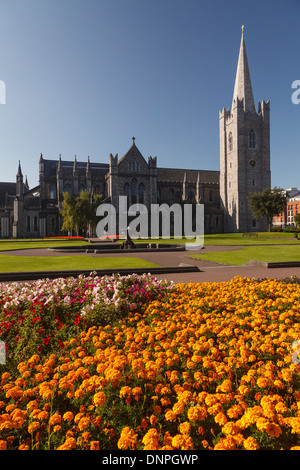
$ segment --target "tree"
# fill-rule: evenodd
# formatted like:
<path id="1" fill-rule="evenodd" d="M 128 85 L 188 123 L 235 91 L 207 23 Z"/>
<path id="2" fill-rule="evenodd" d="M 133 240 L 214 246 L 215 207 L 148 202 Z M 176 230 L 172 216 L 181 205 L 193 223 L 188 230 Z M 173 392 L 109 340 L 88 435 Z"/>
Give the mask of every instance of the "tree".
<path id="1" fill-rule="evenodd" d="M 276 187 L 273 189 L 267 188 L 260 192 L 254 192 L 248 196 L 250 202 L 250 206 L 252 210 L 255 217 L 260 218 L 266 218 L 268 223 L 268 229 L 270 232 L 272 225 L 273 217 L 278 215 L 285 210 L 286 202 L 286 196 L 283 189 Z"/>
<path id="2" fill-rule="evenodd" d="M 296 214 L 294 217 L 294 221 L 298 228 L 300 228 L 300 213 Z"/>
<path id="3" fill-rule="evenodd" d="M 75 210 L 75 201 L 70 195 L 68 192 L 64 192 L 63 195 L 62 207 L 60 210 L 61 216 L 62 214 L 63 220 L 62 231 L 72 232 L 76 229 Z"/>
<path id="4" fill-rule="evenodd" d="M 97 207 L 102 203 L 102 195 L 93 195 L 87 190 L 82 190 L 77 198 L 72 198 L 69 193 L 63 193 L 63 199 L 61 213 L 63 217 L 63 221 L 62 230 L 71 231 L 76 230 L 77 234 L 78 234 L 80 230 L 84 232 L 89 230 L 90 234 L 94 232 L 97 221 L 96 212 Z"/>

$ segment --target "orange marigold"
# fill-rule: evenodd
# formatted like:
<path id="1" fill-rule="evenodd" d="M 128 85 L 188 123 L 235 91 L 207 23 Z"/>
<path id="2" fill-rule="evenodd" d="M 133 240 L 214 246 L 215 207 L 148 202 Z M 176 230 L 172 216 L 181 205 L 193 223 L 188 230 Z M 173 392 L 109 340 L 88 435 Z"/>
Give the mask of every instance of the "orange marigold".
<path id="1" fill-rule="evenodd" d="M 128 427 L 126 427 L 122 429 L 120 437 L 117 444 L 119 449 L 121 449 L 125 450 L 130 448 L 134 450 L 135 448 L 136 450 L 137 442 L 137 435 L 134 431 L 134 430 L 127 426 Z"/>
<path id="2" fill-rule="evenodd" d="M 259 445 L 256 440 L 256 439 L 251 436 L 244 440 L 243 445 L 246 450 L 257 450 L 259 449 Z"/>

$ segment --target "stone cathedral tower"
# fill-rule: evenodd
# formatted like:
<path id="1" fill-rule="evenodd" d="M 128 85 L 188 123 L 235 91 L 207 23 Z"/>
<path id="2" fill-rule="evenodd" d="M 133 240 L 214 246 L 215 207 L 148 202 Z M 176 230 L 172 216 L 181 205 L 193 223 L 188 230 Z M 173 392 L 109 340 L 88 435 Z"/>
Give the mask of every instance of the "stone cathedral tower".
<path id="1" fill-rule="evenodd" d="M 256 113 L 243 31 L 242 33 L 238 62 L 231 109 L 223 109 L 219 114 L 220 144 L 220 190 L 221 204 L 224 211 L 224 232 L 239 232 L 262 231 L 267 229 L 266 223 L 262 220 L 256 220 L 253 216 L 249 207 L 248 195 L 252 192 L 261 191 L 271 185 L 270 165 L 270 103 L 263 101 L 258 104 L 258 109 Z"/>

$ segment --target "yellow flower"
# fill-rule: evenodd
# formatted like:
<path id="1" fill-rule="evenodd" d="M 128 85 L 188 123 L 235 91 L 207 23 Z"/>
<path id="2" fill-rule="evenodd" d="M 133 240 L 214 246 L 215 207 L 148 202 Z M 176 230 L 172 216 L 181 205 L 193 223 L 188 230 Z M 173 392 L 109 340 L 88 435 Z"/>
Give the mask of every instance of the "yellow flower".
<path id="1" fill-rule="evenodd" d="M 82 417 L 79 422 L 78 425 L 78 429 L 81 431 L 85 429 L 89 426 L 90 422 L 90 419 L 87 417 Z"/>
<path id="2" fill-rule="evenodd" d="M 264 377 L 260 377 L 256 382 L 259 387 L 262 388 L 266 388 L 270 385 L 270 381 L 269 379 Z"/>
<path id="3" fill-rule="evenodd" d="M 91 441 L 90 444 L 90 450 L 99 450 L 100 448 L 99 441 Z"/>
<path id="4" fill-rule="evenodd" d="M 120 437 L 118 441 L 118 448 L 124 450 L 128 449 L 132 449 L 132 450 L 136 449 L 137 443 L 137 435 L 134 431 L 134 430 L 129 427 L 126 427 L 122 429 Z"/>
<path id="5" fill-rule="evenodd" d="M 74 418 L 74 414 L 72 412 L 68 411 L 69 412 L 65 412 L 63 416 L 63 420 L 66 421 L 72 421 Z"/>
<path id="6" fill-rule="evenodd" d="M 193 450 L 193 443 L 191 437 L 186 435 L 178 434 L 172 438 L 172 447 L 176 449 L 187 450 Z"/>
<path id="7" fill-rule="evenodd" d="M 227 420 L 226 415 L 225 417 L 224 413 L 220 412 L 214 417 L 215 422 L 221 426 L 224 426 L 226 424 Z"/>
<path id="8" fill-rule="evenodd" d="M 68 437 L 63 445 L 60 446 L 56 449 L 59 450 L 72 450 L 76 449 L 76 439 L 73 437 Z"/>
<path id="9" fill-rule="evenodd" d="M 61 422 L 61 415 L 58 413 L 56 413 L 52 415 L 49 420 L 49 425 L 53 425 L 60 424 Z"/>
<path id="10" fill-rule="evenodd" d="M 180 424 L 178 428 L 180 433 L 183 434 L 189 434 L 191 429 L 191 424 L 188 422 L 184 422 Z"/>
<path id="11" fill-rule="evenodd" d="M 222 428 L 222 432 L 227 435 L 234 435 L 239 433 L 240 431 L 240 427 L 235 422 L 229 421 L 231 422 L 227 422 Z"/>
<path id="12" fill-rule="evenodd" d="M 177 418 L 177 414 L 172 410 L 167 410 L 165 414 L 165 420 L 168 421 L 175 421 Z"/>
<path id="13" fill-rule="evenodd" d="M 193 406 L 195 407 L 190 407 L 188 411 L 188 418 L 191 422 L 200 421 L 204 420 L 207 416 L 207 412 L 205 407 L 203 406 Z"/>
<path id="14" fill-rule="evenodd" d="M 106 401 L 106 396 L 104 392 L 99 392 L 95 394 L 93 398 L 93 401 L 96 406 L 102 406 Z"/>
<path id="15" fill-rule="evenodd" d="M 259 449 L 259 445 L 256 440 L 256 439 L 250 436 L 244 440 L 243 445 L 246 450 L 257 450 Z"/>
<path id="16" fill-rule="evenodd" d="M 28 432 L 31 434 L 36 431 L 40 428 L 40 423 L 37 421 L 35 421 L 31 423 L 28 427 Z"/>
<path id="17" fill-rule="evenodd" d="M 7 448 L 7 442 L 3 440 L 0 440 L 0 450 L 6 450 Z"/>
<path id="18" fill-rule="evenodd" d="M 217 391 L 220 391 L 226 393 L 231 391 L 232 387 L 232 385 L 231 380 L 227 379 L 225 379 L 222 383 L 222 384 L 217 387 Z"/>

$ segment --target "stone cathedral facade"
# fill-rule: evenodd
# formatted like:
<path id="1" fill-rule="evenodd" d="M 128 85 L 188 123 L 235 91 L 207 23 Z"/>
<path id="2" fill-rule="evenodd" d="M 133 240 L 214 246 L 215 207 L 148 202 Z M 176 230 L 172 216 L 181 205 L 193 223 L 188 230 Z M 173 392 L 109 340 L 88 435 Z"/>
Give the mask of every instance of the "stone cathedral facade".
<path id="1" fill-rule="evenodd" d="M 260 231 L 266 229 L 265 223 L 254 218 L 249 208 L 247 197 L 252 191 L 259 191 L 270 186 L 270 102 L 261 101 L 256 112 L 254 101 L 244 38 L 242 33 L 232 104 L 231 108 L 219 112 L 220 134 L 220 171 L 189 169 L 163 168 L 159 167 L 157 157 L 144 158 L 133 139 L 132 145 L 124 156 L 110 155 L 107 162 L 77 161 L 76 155 L 73 161 L 45 158 L 41 153 L 39 161 L 39 185 L 30 189 L 27 179 L 24 179 L 20 162 L 18 168 L 15 183 L 0 182 L 0 237 L 31 237 L 48 237 L 61 235 L 62 221 L 60 211 L 64 192 L 68 192 L 73 196 L 77 196 L 82 190 L 87 189 L 93 194 L 102 194 L 104 202 L 113 204 L 118 212 L 118 196 L 127 196 L 129 205 L 136 203 L 144 203 L 150 211 L 151 204 L 176 203 L 204 204 L 204 233 L 239 232 Z"/>

